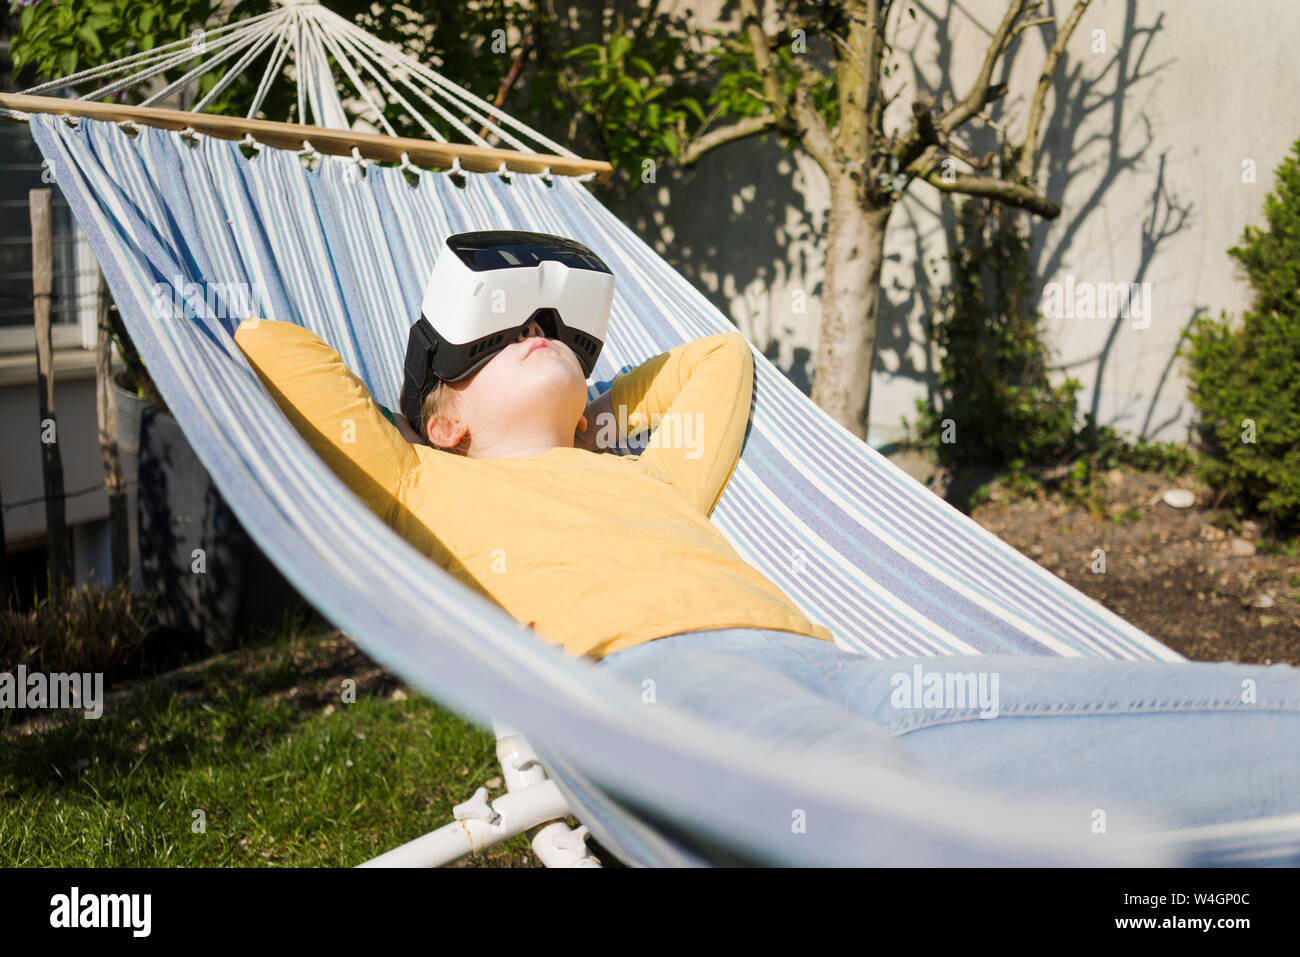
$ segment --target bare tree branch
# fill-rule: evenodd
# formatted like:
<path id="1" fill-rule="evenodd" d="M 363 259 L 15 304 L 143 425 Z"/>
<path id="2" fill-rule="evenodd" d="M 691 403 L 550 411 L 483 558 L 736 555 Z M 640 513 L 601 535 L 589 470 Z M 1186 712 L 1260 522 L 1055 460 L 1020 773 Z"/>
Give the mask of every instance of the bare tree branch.
<path id="1" fill-rule="evenodd" d="M 901 168 L 907 168 L 930 146 L 938 143 L 938 134 L 934 124 L 930 104 L 922 100 L 915 100 L 912 104 L 913 121 L 907 135 L 900 141 L 895 155 Z"/>
<path id="2" fill-rule="evenodd" d="M 832 172 L 837 152 L 822 114 L 811 103 L 810 91 L 820 75 L 810 68 L 801 75 L 793 99 L 787 96 L 777 65 L 771 54 L 774 46 L 764 32 L 756 0 L 741 0 L 742 24 L 748 35 L 756 69 L 761 78 L 767 103 L 771 111 L 772 121 L 765 127 L 776 129 L 799 141 L 828 175 Z M 745 130 L 720 141 L 727 142 L 764 130 L 752 128 L 756 118 L 751 118 Z M 720 130 L 709 136 L 724 132 Z"/>
<path id="3" fill-rule="evenodd" d="M 1051 24 L 1055 24 L 1055 19 L 1051 17 L 1043 17 L 1038 19 L 1028 20 L 1023 22 L 1018 25 L 1013 32 L 1012 37 L 1013 39 L 1025 30 L 1037 26 Z"/>
<path id="4" fill-rule="evenodd" d="M 950 136 L 935 124 L 932 114 L 932 106 L 922 99 L 912 103 L 913 121 L 906 135 L 895 144 L 893 151 L 900 168 L 907 169 L 932 145 L 940 145 L 957 155 L 965 154 L 964 159 L 972 155 L 961 147 L 953 143 Z M 985 103 L 995 102 L 1007 93 L 1007 84 L 998 84 L 987 88 L 984 98 Z M 988 164 L 986 160 L 977 161 L 972 158 L 967 160 L 974 166 L 982 168 Z"/>
<path id="5" fill-rule="evenodd" d="M 693 165 L 706 153 L 720 146 L 742 139 L 760 134 L 778 128 L 778 117 L 770 112 L 754 117 L 748 117 L 694 138 L 684 146 L 681 152 L 681 163 L 686 166 Z"/>
<path id="6" fill-rule="evenodd" d="M 791 105 L 786 95 L 776 64 L 771 56 L 772 44 L 763 29 L 761 15 L 754 0 L 740 0 L 742 15 L 742 27 L 750 39 L 750 47 L 768 104 L 780 119 L 784 120 L 789 114 Z"/>
<path id="7" fill-rule="evenodd" d="M 639 50 L 649 28 L 657 15 L 660 0 L 650 0 L 649 5 L 639 20 L 634 32 L 631 49 L 635 51 Z"/>
<path id="8" fill-rule="evenodd" d="M 944 141 L 942 145 L 947 151 L 972 167 L 981 170 L 987 170 L 991 168 L 996 160 L 998 155 L 996 151 L 992 150 L 987 151 L 983 157 L 978 156 L 964 146 L 949 138 Z"/>
<path id="9" fill-rule="evenodd" d="M 821 77 L 816 71 L 809 69 L 800 77 L 795 96 L 796 118 L 802 132 L 801 143 L 808 153 L 829 176 L 839 153 L 823 115 L 811 102 L 811 89 Z"/>
<path id="10" fill-rule="evenodd" d="M 1075 4 L 1049 50 L 1033 98 L 1028 119 L 1025 138 L 1020 148 L 1016 171 L 1018 179 L 1023 182 L 1029 182 L 1033 177 L 1037 163 L 1041 137 L 1041 129 L 1047 95 L 1051 87 L 1058 63 L 1090 0 L 1078 0 Z"/>
<path id="11" fill-rule="evenodd" d="M 1027 210 L 1048 219 L 1055 219 L 1061 212 L 1060 206 L 1023 184 L 993 177 L 961 173 L 949 174 L 946 181 L 940 169 L 934 167 L 920 177 L 943 192 L 993 198 L 1007 205 Z"/>
<path id="12" fill-rule="evenodd" d="M 887 45 L 886 32 L 891 0 L 884 0 L 878 8 L 874 0 L 868 0 L 870 5 L 867 31 L 869 43 L 869 70 L 867 74 L 868 119 L 863 157 L 870 157 L 875 151 L 876 137 L 884 137 L 883 120 L 886 103 L 883 94 L 883 74 L 885 50 Z"/>
<path id="13" fill-rule="evenodd" d="M 943 133 L 950 132 L 983 110 L 988 102 L 987 96 L 991 88 L 992 75 L 998 61 L 1002 56 L 1010 42 L 1016 22 L 1023 14 L 1039 5 L 1028 0 L 1011 0 L 1005 15 L 990 43 L 980 70 L 965 96 L 959 101 L 937 121 L 936 126 Z"/>
<path id="14" fill-rule="evenodd" d="M 530 32 L 523 40 L 518 54 L 510 69 L 500 83 L 492 105 L 498 108 L 502 107 L 509 94 L 522 73 L 526 61 L 534 45 L 534 35 Z M 485 140 L 488 135 L 489 129 L 485 124 L 479 131 L 479 137 Z"/>
<path id="15" fill-rule="evenodd" d="M 773 50 L 793 43 L 795 39 L 795 29 L 802 29 L 806 38 L 820 35 L 824 32 L 832 32 L 822 24 L 812 24 L 807 27 L 787 28 L 768 35 L 768 49 Z M 750 47 L 731 37 L 718 35 L 723 31 L 701 31 L 717 36 L 719 44 L 724 48 L 736 54 L 747 55 L 750 51 Z"/>

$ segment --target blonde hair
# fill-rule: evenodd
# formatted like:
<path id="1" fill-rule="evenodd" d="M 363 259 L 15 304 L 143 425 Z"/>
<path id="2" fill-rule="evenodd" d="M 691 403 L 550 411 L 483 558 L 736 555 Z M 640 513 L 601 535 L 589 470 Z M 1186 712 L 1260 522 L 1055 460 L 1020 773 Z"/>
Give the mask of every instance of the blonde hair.
<path id="1" fill-rule="evenodd" d="M 453 401 L 453 395 L 455 391 L 450 383 L 440 379 L 428 393 L 422 403 L 417 431 L 433 448 L 454 454 L 467 456 L 471 438 L 470 434 L 467 430 L 459 443 L 453 447 L 440 446 L 429 440 L 427 433 L 427 424 Z"/>

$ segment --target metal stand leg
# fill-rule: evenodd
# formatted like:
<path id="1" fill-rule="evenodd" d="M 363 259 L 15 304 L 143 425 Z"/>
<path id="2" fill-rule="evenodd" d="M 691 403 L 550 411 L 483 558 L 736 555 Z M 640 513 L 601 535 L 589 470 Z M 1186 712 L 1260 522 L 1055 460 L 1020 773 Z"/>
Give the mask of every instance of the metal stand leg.
<path id="1" fill-rule="evenodd" d="M 570 811 L 555 782 L 549 779 L 538 757 L 522 735 L 502 723 L 492 721 L 497 738 L 497 753 L 508 792 L 489 804 L 485 787 L 479 787 L 471 799 L 452 808 L 455 821 L 365 863 L 361 867 L 438 867 L 528 831 L 534 852 L 546 867 L 600 867 L 599 862 L 588 853 L 585 842 L 589 833 L 586 825 L 572 830 L 562 820 Z"/>

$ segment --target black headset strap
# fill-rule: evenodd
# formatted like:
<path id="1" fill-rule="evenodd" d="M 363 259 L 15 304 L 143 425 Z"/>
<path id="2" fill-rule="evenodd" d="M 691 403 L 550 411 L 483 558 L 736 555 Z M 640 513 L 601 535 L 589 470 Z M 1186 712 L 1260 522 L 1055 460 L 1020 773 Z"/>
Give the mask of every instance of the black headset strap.
<path id="1" fill-rule="evenodd" d="M 402 413 L 416 430 L 420 428 L 420 410 L 427 392 L 435 379 L 431 370 L 438 346 L 438 338 L 430 321 L 422 313 L 420 318 L 411 326 L 404 366 L 404 383 L 401 396 Z"/>

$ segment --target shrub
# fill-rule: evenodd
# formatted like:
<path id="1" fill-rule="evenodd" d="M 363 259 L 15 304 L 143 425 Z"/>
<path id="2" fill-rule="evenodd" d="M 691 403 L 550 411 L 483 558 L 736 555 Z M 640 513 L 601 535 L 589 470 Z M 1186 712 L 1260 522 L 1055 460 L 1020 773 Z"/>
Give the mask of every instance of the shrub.
<path id="1" fill-rule="evenodd" d="M 150 612 L 152 604 L 132 594 L 128 582 L 106 588 L 90 583 L 67 589 L 60 600 L 43 599 L 35 609 L 27 611 L 0 610 L 0 671 L 13 671 L 16 665 L 23 664 L 33 671 L 50 672 L 103 672 L 108 679 L 133 672 L 139 665 L 152 631 Z"/>
<path id="2" fill-rule="evenodd" d="M 1029 493 L 1049 482 L 1100 515 L 1105 511 L 1105 472 L 1122 465 L 1163 473 L 1171 480 L 1191 469 L 1194 457 L 1187 448 L 1175 443 L 1131 440 L 1110 426 L 1099 426 L 1090 412 L 1080 418 L 1076 404 L 1081 382 L 1071 377 L 1054 386 L 1048 375 L 1049 356 L 1036 303 L 1032 300 L 1028 237 L 1018 226 L 1017 213 L 989 200 L 969 199 L 959 207 L 957 221 L 950 237 L 951 282 L 929 334 L 941 347 L 936 406 L 934 399 L 918 401 L 918 434 L 950 471 L 973 467 L 998 479 L 1015 493 Z M 967 509 L 988 498 L 988 492 L 966 481 L 949 487 L 949 498 Z M 945 437 L 947 419 L 955 425 L 955 442 Z"/>
<path id="3" fill-rule="evenodd" d="M 977 465 L 1018 471 L 1030 463 L 1053 461 L 1072 456 L 1076 449 L 1075 397 L 1082 384 L 1072 378 L 1054 387 L 1048 377 L 1048 351 L 1041 336 L 1040 319 L 1033 297 L 1027 238 L 1018 225 L 1018 213 L 990 200 L 971 198 L 960 204 L 950 242 L 951 283 L 931 328 L 931 336 L 943 349 L 936 390 L 943 403 L 941 408 L 931 399 L 918 401 L 918 432 L 932 440 L 941 463 L 951 466 Z M 945 441 L 946 419 L 955 427 L 955 441 Z"/>
<path id="4" fill-rule="evenodd" d="M 1184 334 L 1183 354 L 1189 361 L 1189 397 L 1198 411 L 1194 431 L 1199 446 L 1203 479 L 1220 493 L 1237 514 L 1258 513 L 1285 527 L 1300 523 L 1300 144 L 1299 140 L 1276 171 L 1276 186 L 1264 203 L 1266 229 L 1246 226 L 1240 243 L 1227 251 L 1240 265 L 1252 290 L 1252 303 L 1237 324 L 1223 312 L 1219 320 L 1199 316 Z"/>

